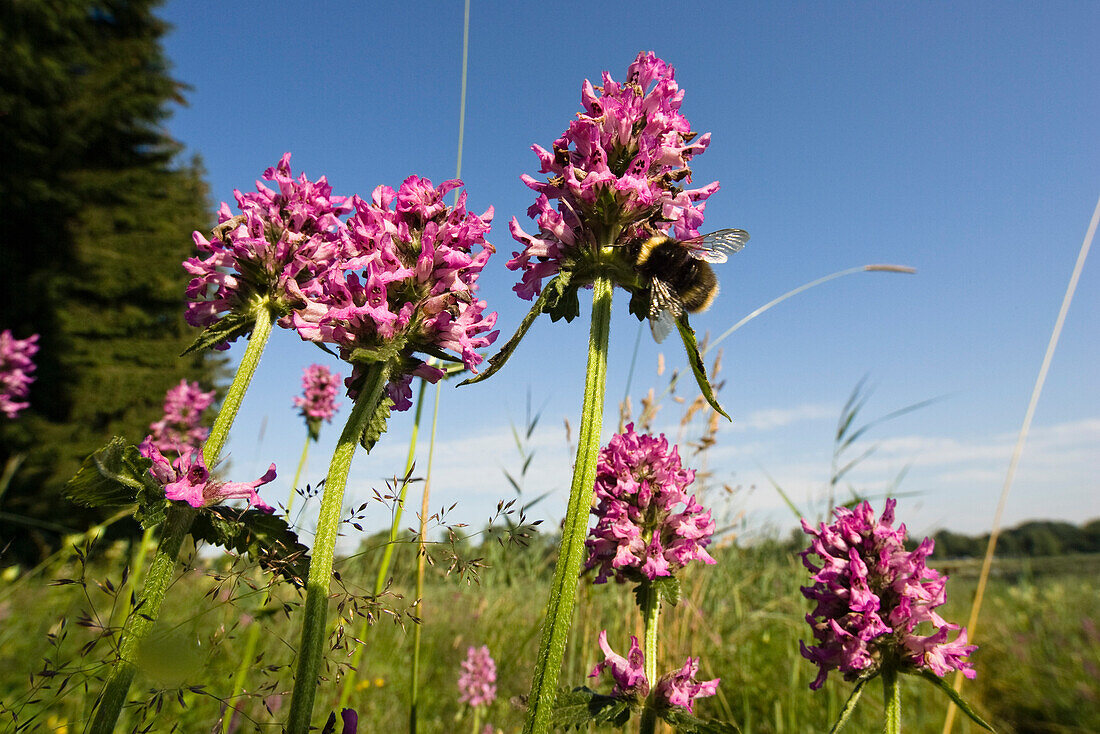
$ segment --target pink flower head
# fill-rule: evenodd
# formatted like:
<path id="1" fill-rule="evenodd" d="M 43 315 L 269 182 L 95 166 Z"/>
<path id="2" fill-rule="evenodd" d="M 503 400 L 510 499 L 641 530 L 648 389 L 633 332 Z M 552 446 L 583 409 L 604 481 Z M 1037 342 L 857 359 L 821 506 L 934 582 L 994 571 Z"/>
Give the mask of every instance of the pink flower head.
<path id="1" fill-rule="evenodd" d="M 461 181 L 446 181 L 436 189 L 429 180 L 410 175 L 397 191 L 383 185 L 375 189 L 370 202 L 354 197 L 355 213 L 347 223 L 345 255 L 314 281 L 297 292 L 305 306 L 292 314 L 291 321 L 303 339 L 339 346 L 342 357 L 356 365 L 346 384 L 353 399 L 358 393 L 363 365 L 381 359 L 395 360 L 388 391 L 398 411 L 411 406 L 409 382 L 414 375 L 436 382 L 444 372 L 412 356 L 415 351 L 452 351 L 472 371 L 483 359 L 476 351 L 494 342 L 496 313 L 485 314 L 485 302 L 477 299 L 477 278 L 494 248 L 483 239 L 490 228 L 492 208 L 480 217 L 466 211 L 466 192 L 460 194 L 454 207 L 444 204 L 444 195 L 461 185 Z"/>
<path id="2" fill-rule="evenodd" d="M 810 547 L 801 553 L 804 565 L 812 572 L 813 586 L 801 587 L 804 596 L 817 604 L 808 617 L 817 645 L 801 643 L 802 655 L 819 666 L 819 674 L 810 687 L 816 690 L 823 685 L 830 670 L 839 670 L 848 681 L 875 672 L 885 663 L 929 670 L 940 676 L 957 669 L 970 679 L 976 672 L 966 659 L 977 647 L 967 644 L 966 629 L 962 629 L 953 642 L 948 642 L 948 633 L 961 628 L 946 621 L 933 610 L 945 602 L 946 578 L 924 564 L 933 549 L 933 540 L 926 538 L 912 551 L 905 550 L 906 526 L 893 527 L 896 500 L 888 499 L 881 517 L 877 520 L 868 501 L 851 508 L 839 507 L 834 510 L 835 522 L 815 529 L 803 519 L 802 527 L 812 538 Z M 917 628 L 926 621 L 933 630 L 931 635 L 921 635 Z"/>
<path id="3" fill-rule="evenodd" d="M 610 695 L 619 698 L 645 698 L 650 694 L 651 686 L 645 674 L 645 657 L 636 637 L 632 636 L 630 649 L 626 657 L 619 655 L 613 651 L 607 642 L 607 630 L 599 634 L 599 644 L 605 656 L 604 660 L 596 665 L 589 677 L 596 677 L 606 669 L 610 669 L 615 684 Z M 720 679 L 702 682 L 694 680 L 699 668 L 699 659 L 689 657 L 683 668 L 660 677 L 653 691 L 658 706 L 667 707 L 677 706 L 692 711 L 695 698 L 715 695 Z"/>
<path id="4" fill-rule="evenodd" d="M 189 448 L 199 448 L 209 434 L 209 429 L 201 425 L 203 412 L 214 402 L 216 391 L 203 392 L 197 382 L 189 382 L 184 379 L 177 385 L 169 389 L 165 396 L 163 417 L 150 426 L 150 438 L 158 451 L 166 455 L 181 455 Z"/>
<path id="5" fill-rule="evenodd" d="M 149 436 L 138 446 L 141 454 L 152 461 L 151 473 L 164 488 L 167 500 L 184 501 L 196 508 L 211 506 L 230 499 L 246 499 L 249 505 L 270 513 L 274 509 L 264 502 L 256 493 L 257 488 L 274 480 L 276 476 L 276 464 L 271 464 L 267 472 L 260 479 L 250 482 L 222 482 L 212 479 L 205 465 L 201 450 L 194 448 L 188 448 L 174 460 L 170 462 L 158 449 Z"/>
<path id="6" fill-rule="evenodd" d="M 19 402 L 28 396 L 30 383 L 35 379 L 32 375 L 36 368 L 32 358 L 39 350 L 37 343 L 39 335 L 35 334 L 25 339 L 15 339 L 10 330 L 4 330 L 0 335 L 0 411 L 9 419 L 13 419 L 23 410 L 29 406 L 29 402 Z"/>
<path id="7" fill-rule="evenodd" d="M 513 237 L 525 247 L 506 264 L 509 269 L 522 271 L 522 280 L 513 289 L 528 301 L 541 293 L 543 280 L 562 270 L 572 270 L 583 279 L 604 246 L 625 245 L 659 232 L 670 232 L 682 240 L 698 235 L 706 199 L 718 189 L 718 182 L 696 189 L 685 189 L 678 184 L 692 179 L 688 161 L 709 146 L 710 133 L 698 137 L 680 111 L 683 94 L 675 81 L 673 68 L 650 52 L 641 52 L 628 69 L 626 80 L 618 83 L 605 71 L 600 88 L 585 80 L 580 94 L 583 109 L 549 151 L 537 145 L 532 146 L 546 180 L 523 176 L 524 183 L 540 195 L 527 214 L 538 221 L 538 233 L 530 236 L 513 217 L 510 227 Z M 633 287 L 629 275 L 615 279 L 625 287 Z M 620 263 L 629 270 L 634 263 Z"/>
<path id="8" fill-rule="evenodd" d="M 644 699 L 650 691 L 650 684 L 645 673 L 645 657 L 636 637 L 631 635 L 631 647 L 626 657 L 616 654 L 607 642 L 607 630 L 602 630 L 598 638 L 599 645 L 606 658 L 596 665 L 588 677 L 596 677 L 606 669 L 610 669 L 615 685 L 611 695 L 618 697 L 636 696 Z"/>
<path id="9" fill-rule="evenodd" d="M 321 421 L 331 422 L 336 410 L 336 396 L 339 388 L 340 376 L 321 364 L 312 364 L 304 370 L 302 379 L 303 395 L 294 398 L 293 402 L 307 422 L 311 439 L 317 440 Z"/>
<path id="10" fill-rule="evenodd" d="M 343 249 L 343 222 L 338 218 L 351 210 L 344 196 L 334 196 L 325 176 L 313 183 L 303 173 L 293 179 L 290 167 L 290 153 L 286 153 L 276 166 L 265 170 L 263 180 L 278 184 L 274 191 L 257 180 L 255 193 L 234 192 L 240 214 L 234 216 L 225 202 L 221 204 L 213 239 L 209 240 L 198 231 L 192 235 L 201 255 L 184 261 L 184 267 L 193 277 L 187 288 L 187 322 L 194 326 L 207 327 L 229 313 L 246 314 L 259 302 L 266 300 L 273 304 L 276 314 L 284 316 L 302 304 L 295 294 L 329 267 Z"/>
<path id="11" fill-rule="evenodd" d="M 659 681 L 656 687 L 656 694 L 659 704 L 686 708 L 689 712 L 693 711 L 693 705 L 695 698 L 715 696 L 720 679 L 700 682 L 695 679 L 699 666 L 699 658 L 689 657 L 681 669 L 665 675 Z"/>
<path id="12" fill-rule="evenodd" d="M 458 685 L 460 692 L 460 701 L 475 707 L 492 703 L 496 697 L 496 666 L 486 645 L 476 648 L 472 646 L 468 647 L 467 657 L 461 664 L 462 672 L 459 678 Z"/>
<path id="13" fill-rule="evenodd" d="M 623 434 L 614 435 L 599 455 L 595 488 L 598 504 L 591 512 L 598 519 L 586 542 L 589 552 L 585 568 L 599 568 L 595 583 L 604 583 L 611 575 L 621 582 L 670 576 L 693 560 L 713 565 L 715 561 L 705 549 L 716 526 L 710 515 L 687 491 L 695 476 L 693 470 L 682 468 L 677 447 L 669 445 L 663 434 L 658 437 L 636 433 L 630 423 Z"/>

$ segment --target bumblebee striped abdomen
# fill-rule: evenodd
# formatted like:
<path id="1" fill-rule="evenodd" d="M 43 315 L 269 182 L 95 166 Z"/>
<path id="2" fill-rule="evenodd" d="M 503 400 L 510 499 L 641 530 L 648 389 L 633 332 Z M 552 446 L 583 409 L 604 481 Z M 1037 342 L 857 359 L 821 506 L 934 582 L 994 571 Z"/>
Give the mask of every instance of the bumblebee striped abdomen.
<path id="1" fill-rule="evenodd" d="M 638 271 L 648 278 L 663 281 L 676 294 L 685 310 L 694 313 L 704 310 L 711 305 L 718 291 L 717 279 L 710 265 L 694 257 L 690 250 L 679 242 L 664 236 L 653 236 L 631 249 Z"/>

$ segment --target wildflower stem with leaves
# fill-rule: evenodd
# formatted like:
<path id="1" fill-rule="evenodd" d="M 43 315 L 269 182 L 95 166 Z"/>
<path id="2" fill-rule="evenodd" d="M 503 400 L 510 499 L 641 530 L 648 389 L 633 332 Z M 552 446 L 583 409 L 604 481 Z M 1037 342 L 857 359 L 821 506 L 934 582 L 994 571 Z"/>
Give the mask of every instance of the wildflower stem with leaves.
<path id="1" fill-rule="evenodd" d="M 523 182 L 539 195 L 527 214 L 537 220 L 538 232 L 530 234 L 513 218 L 510 227 L 513 238 L 524 247 L 506 265 L 522 274 L 513 291 L 534 304 L 512 337 L 490 361 L 490 368 L 477 379 L 485 379 L 503 366 L 538 316 L 545 312 L 554 321 L 571 321 L 579 315 L 579 289 L 593 289 L 592 321 L 578 451 L 557 565 L 553 579 L 528 704 L 525 734 L 542 734 L 549 729 L 557 681 L 575 604 L 576 589 L 600 443 L 612 289 L 617 285 L 631 293 L 630 310 L 641 319 L 671 312 L 666 308 L 674 298 L 666 286 L 641 267 L 643 243 L 698 238 L 705 202 L 718 188 L 717 181 L 694 190 L 681 185 L 691 180 L 690 159 L 708 147 L 710 134 L 698 136 L 680 110 L 683 94 L 675 81 L 673 68 L 650 52 L 641 52 L 629 67 L 624 81 L 616 81 L 605 71 L 599 88 L 586 80 L 581 89 L 582 110 L 550 150 L 532 145 L 546 179 L 523 175 Z M 684 343 L 692 369 L 704 397 L 725 416 L 708 381 L 685 309 L 677 308 L 672 320 Z M 692 260 L 694 250 L 679 253 Z"/>
<path id="2" fill-rule="evenodd" d="M 161 537 L 148 571 L 136 609 L 128 616 L 120 637 L 117 657 L 97 704 L 93 720 L 88 730 L 90 734 L 109 734 L 113 732 L 137 670 L 135 660 L 141 642 L 146 638 L 158 619 L 167 589 L 173 577 L 180 549 L 198 513 L 198 508 L 184 501 L 169 502 L 162 526 Z M 265 304 L 255 309 L 255 319 L 251 337 L 214 424 L 202 450 L 204 466 L 216 465 L 245 393 L 258 366 L 271 330 L 272 316 Z"/>
<path id="3" fill-rule="evenodd" d="M 345 382 L 355 403 L 336 448 L 326 481 L 310 569 L 296 677 L 288 723 L 289 734 L 308 732 L 325 643 L 325 618 L 344 489 L 357 443 L 369 451 L 384 432 L 390 409 L 405 410 L 412 406 L 411 382 L 414 375 L 437 383 L 447 372 L 426 362 L 421 353 L 460 363 L 472 370 L 483 360 L 476 350 L 493 343 L 496 313 L 485 313 L 486 303 L 476 298 L 478 277 L 494 248 L 483 238 L 491 227 L 492 209 L 479 216 L 466 211 L 466 192 L 459 193 L 453 206 L 446 206 L 442 197 L 463 185 L 455 179 L 435 187 L 431 181 L 412 175 L 396 190 L 386 186 L 376 187 L 369 201 L 353 197 L 354 214 L 342 230 L 342 249 L 331 268 L 296 294 L 306 306 L 291 314 L 292 321 L 302 339 L 338 346 L 341 357 L 353 365 L 352 376 Z"/>
<path id="4" fill-rule="evenodd" d="M 597 277 L 593 283 L 593 302 L 587 365 L 576 461 L 559 553 L 546 610 L 528 704 L 528 713 L 524 733 L 544 732 L 549 729 L 562 661 L 575 606 L 578 578 L 585 552 L 589 508 L 592 502 L 600 444 L 604 402 L 613 286 L 609 278 Z"/>

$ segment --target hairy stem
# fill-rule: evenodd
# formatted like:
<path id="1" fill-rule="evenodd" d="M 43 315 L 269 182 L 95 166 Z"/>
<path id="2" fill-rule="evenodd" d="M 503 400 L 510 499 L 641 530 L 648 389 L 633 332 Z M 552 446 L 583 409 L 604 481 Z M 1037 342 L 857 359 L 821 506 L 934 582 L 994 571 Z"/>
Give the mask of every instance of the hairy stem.
<path id="1" fill-rule="evenodd" d="M 226 441 L 243 399 L 258 366 L 272 329 L 272 313 L 265 303 L 254 309 L 255 322 L 247 347 L 209 435 L 203 447 L 203 458 L 206 465 L 211 470 L 220 457 Z"/>
<path id="2" fill-rule="evenodd" d="M 884 723 L 883 734 L 901 734 L 901 712 L 900 689 L 897 672 L 893 665 L 889 663 L 883 666 L 881 676 L 883 682 L 884 698 Z"/>
<path id="3" fill-rule="evenodd" d="M 559 675 L 575 605 L 577 586 L 594 486 L 603 414 L 612 295 L 612 282 L 607 278 L 599 275 L 593 283 L 593 308 L 585 386 L 576 462 L 559 553 L 543 625 L 539 651 L 533 676 L 524 734 L 545 734 L 549 729 Z"/>
<path id="4" fill-rule="evenodd" d="M 308 731 L 322 663 L 329 591 L 332 576 L 335 547 L 340 521 L 344 492 L 353 457 L 360 438 L 384 397 L 384 390 L 390 371 L 389 363 L 378 362 L 368 368 L 363 386 L 337 444 L 329 469 L 321 503 L 307 584 L 307 592 L 295 679 L 287 728 L 290 734 L 304 734 Z"/>

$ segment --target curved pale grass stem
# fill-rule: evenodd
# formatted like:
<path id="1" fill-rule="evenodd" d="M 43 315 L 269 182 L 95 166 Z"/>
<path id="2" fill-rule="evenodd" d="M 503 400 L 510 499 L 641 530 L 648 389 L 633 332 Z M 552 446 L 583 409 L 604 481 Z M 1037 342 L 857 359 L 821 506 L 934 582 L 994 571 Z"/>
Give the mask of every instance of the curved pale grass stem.
<path id="1" fill-rule="evenodd" d="M 1001 525 L 1003 511 L 1027 437 L 1030 427 L 1065 320 L 1100 220 L 1100 200 L 1098 200 L 1072 272 L 1032 393 L 1010 462 L 996 510 L 967 627 L 968 642 L 974 642 L 978 619 Z M 942 734 L 950 734 L 957 709 L 953 701 L 948 708 Z M 957 671 L 953 681 L 954 690 L 960 691 L 964 678 L 961 672 Z"/>
<path id="2" fill-rule="evenodd" d="M 713 341 L 708 343 L 699 356 L 704 357 L 708 354 L 724 340 L 752 320 L 788 299 L 817 286 L 846 276 L 864 272 L 884 272 L 910 274 L 917 273 L 913 267 L 888 264 L 870 264 L 838 271 L 803 284 L 783 294 L 754 310 L 734 324 Z M 677 372 L 656 401 L 658 402 L 673 391 L 680 378 Z M 633 357 L 632 366 L 625 390 L 624 395 L 629 396 L 631 382 L 630 378 L 633 374 Z M 635 346 L 635 358 L 640 344 L 640 337 Z M 639 331 L 643 327 L 639 323 Z"/>
<path id="3" fill-rule="evenodd" d="M 394 511 L 389 535 L 377 573 L 373 593 L 376 599 L 384 591 L 397 538 L 401 525 L 407 489 L 413 468 L 426 386 L 426 381 L 420 379 L 415 414 L 403 479 Z M 342 709 L 347 706 L 358 679 L 358 671 L 362 663 L 366 645 L 361 642 L 352 657 L 350 669 L 344 678 L 337 708 Z M 364 622 L 357 639 L 365 640 L 367 623 Z"/>

